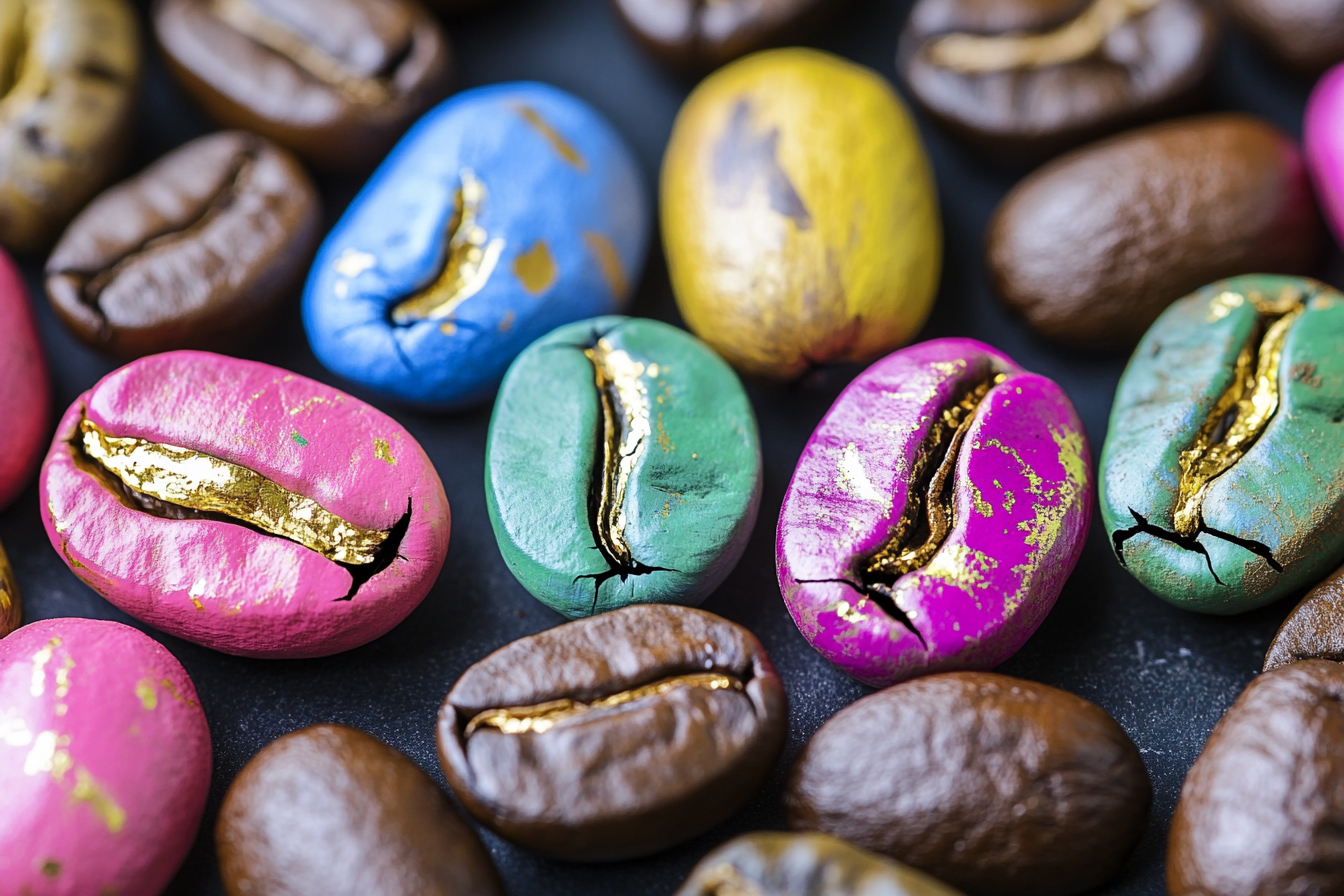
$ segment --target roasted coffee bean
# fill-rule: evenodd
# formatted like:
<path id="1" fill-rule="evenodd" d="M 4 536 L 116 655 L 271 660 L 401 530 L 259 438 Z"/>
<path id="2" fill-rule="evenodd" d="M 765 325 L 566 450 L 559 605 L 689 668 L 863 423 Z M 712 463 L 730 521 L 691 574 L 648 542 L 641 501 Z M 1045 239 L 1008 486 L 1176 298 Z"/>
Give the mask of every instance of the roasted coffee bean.
<path id="1" fill-rule="evenodd" d="M 911 340 L 931 310 L 938 283 L 943 237 L 931 171 L 913 120 L 894 91 L 876 72 L 814 50 L 788 49 L 759 53 L 728 66 L 705 79 L 688 98 L 677 117 L 663 163 L 661 187 L 664 246 L 677 303 L 690 328 L 742 372 L 771 379 L 796 379 L 818 365 L 844 361 L 867 361 Z"/>
<path id="2" fill-rule="evenodd" d="M 182 348 L 228 347 L 257 332 L 258 325 L 300 285 L 317 240 L 321 220 L 320 201 L 309 178 L 289 153 L 262 138 L 238 131 L 202 137 L 169 154 L 139 175 L 103 193 L 75 219 L 58 244 L 46 265 L 46 291 L 54 309 L 75 335 L 88 344 L 125 358 Z"/>
<path id="3" fill-rule="evenodd" d="M 1308 100 L 1303 127 L 1304 153 L 1321 209 L 1337 240 L 1344 244 L 1344 133 L 1340 132 L 1339 122 L 1344 119 L 1344 65 L 1340 65 L 1328 72 L 1317 84 Z"/>
<path id="4" fill-rule="evenodd" d="M 810 834 L 763 832 L 743 835 L 712 851 L 699 863 L 675 896 L 959 896 L 957 891 L 920 872 L 824 834 Z"/>
<path id="5" fill-rule="evenodd" d="M 1255 275 L 1213 283 L 1170 307 L 1143 338 L 1120 382 L 1101 459 L 1100 497 L 1103 521 L 1119 561 L 1152 592 L 1178 606 L 1206 613 L 1234 614 L 1258 607 L 1317 582 L 1344 558 L 1344 295 L 1322 284 L 1301 278 Z"/>
<path id="6" fill-rule="evenodd" d="M 268 365 L 197 352 L 175 352 L 151 356 L 120 368 L 75 400 L 59 424 L 39 482 L 47 535 L 76 576 L 130 615 L 171 634 L 232 654 L 261 657 L 308 657 L 332 654 L 372 641 L 399 623 L 425 597 L 443 564 L 449 540 L 449 506 L 433 466 L 413 437 L 389 417 L 362 402 L 325 385 Z"/>
<path id="7" fill-rule="evenodd" d="M 347 896 L 503 896 L 498 873 L 474 830 L 462 820 L 444 792 L 406 756 L 365 732 L 339 725 L 317 725 L 286 735 L 268 745 L 243 768 L 225 796 L 216 830 L 221 876 L 229 896 L 281 896 L 287 894 Z"/>
<path id="8" fill-rule="evenodd" d="M 141 67 L 141 47 L 134 13 L 125 0 L 8 0 L 0 6 L 0 245 L 22 254 L 43 251 L 80 207 L 112 178 L 123 161 L 130 140 L 134 103 Z"/>
<path id="9" fill-rule="evenodd" d="M 461 407 L 490 398 L 516 354 L 559 325 L 623 308 L 640 273 L 648 243 L 650 213 L 635 157 L 615 129 L 587 103 L 555 87 L 513 82 L 460 93 L 425 116 L 384 162 L 324 242 L 305 293 L 305 325 L 316 356 L 335 373 L 402 400 L 435 407 Z"/>
<path id="10" fill-rule="evenodd" d="M 1314 76 L 1344 59 L 1344 3 L 1339 0 L 1226 0 L 1226 5 L 1236 21 L 1279 61 L 1300 73 Z"/>
<path id="11" fill-rule="evenodd" d="M 1263 669 L 1267 671 L 1304 659 L 1324 659 L 1344 662 L 1344 569 L 1340 569 L 1309 592 L 1282 623 L 1265 657 Z"/>
<path id="12" fill-rule="evenodd" d="M 615 8 L 630 31 L 647 51 L 666 64 L 691 74 L 703 73 L 752 51 L 802 40 L 841 6 L 841 0 L 729 0 L 725 2 L 706 3 L 701 0 L 613 0 Z"/>
<path id="13" fill-rule="evenodd" d="M 173 74 L 206 111 L 222 124 L 259 133 L 289 148 L 316 167 L 332 172 L 354 172 L 372 167 L 416 118 L 447 94 L 452 70 L 448 36 L 417 0 L 156 0 L 153 12 L 155 33 Z"/>
<path id="14" fill-rule="evenodd" d="M 116 622 L 75 618 L 36 621 L 0 640 L 0 792 L 5 811 L 0 812 L 0 892 L 7 894 L 118 894 L 156 896 L 166 887 L 193 844 L 207 798 L 211 774 L 211 736 L 194 687 L 185 670 L 165 648 L 137 630 Z"/>
<path id="15" fill-rule="evenodd" d="M 1255 678 L 1219 722 L 1184 782 L 1169 836 L 1166 883 L 1170 896 L 1282 896 L 1286 894 L 1331 894 L 1344 892 L 1344 664 L 1312 659 L 1268 671 Z"/>
<path id="16" fill-rule="evenodd" d="M 1048 378 L 1025 372 L 1006 356 L 973 340 L 943 338 L 898 351 L 869 368 L 845 390 L 812 435 L 796 468 L 780 513 L 776 552 L 779 583 L 793 619 L 813 647 L 848 674 L 880 687 L 933 671 L 993 668 L 1017 651 L 1047 616 L 1083 549 L 1091 517 L 1093 481 L 1085 430 L 1066 394 Z"/>
<path id="17" fill-rule="evenodd" d="M 1118 724 L 1101 708 L 1056 688 L 991 673 L 960 672 L 935 675 L 901 684 L 864 698 L 837 714 L 816 733 L 795 764 L 784 798 L 792 828 L 823 831 L 899 860 L 977 896 L 1063 896 L 1091 889 L 1110 879 L 1119 869 L 1145 827 L 1152 789 L 1138 750 Z"/>
<path id="18" fill-rule="evenodd" d="M 1193 118 L 1134 131 L 1059 158 L 1021 182 L 997 208 L 988 233 L 987 262 L 998 293 L 1042 336 L 1078 349 L 1129 350 L 1168 304 L 1218 278 L 1259 271 L 1298 273 L 1309 268 L 1321 244 L 1320 226 L 1302 158 L 1295 144 L 1277 129 L 1254 117 L 1228 114 Z"/>
<path id="19" fill-rule="evenodd" d="M 2 544 L 0 544 L 0 638 L 4 637 L 18 628 L 22 623 L 22 601 L 16 578 Z"/>
<path id="20" fill-rule="evenodd" d="M 0 510 L 8 505 L 28 483 L 38 464 L 48 433 L 51 393 L 47 369 L 26 287 L 21 275 L 8 255 L 0 249 L 0 422 Z"/>
<path id="21" fill-rule="evenodd" d="M 705 612 L 676 606 L 650 605 L 627 608 L 567 624 L 511 643 L 470 667 L 449 692 L 438 717 L 439 758 L 450 786 L 470 813 L 500 835 L 549 856 L 570 861 L 617 860 L 650 854 L 696 835 L 726 818 L 761 786 L 782 750 L 787 724 L 787 705 L 782 683 L 757 639 L 744 628 Z"/>
<path id="22" fill-rule="evenodd" d="M 995 160 L 1015 163 L 1033 161 L 1142 120 L 1168 115 L 1192 103 L 1210 73 L 1219 37 L 1218 17 L 1206 0 L 919 0 L 912 10 L 898 45 L 897 68 L 916 101 L 952 132 L 990 153 Z"/>

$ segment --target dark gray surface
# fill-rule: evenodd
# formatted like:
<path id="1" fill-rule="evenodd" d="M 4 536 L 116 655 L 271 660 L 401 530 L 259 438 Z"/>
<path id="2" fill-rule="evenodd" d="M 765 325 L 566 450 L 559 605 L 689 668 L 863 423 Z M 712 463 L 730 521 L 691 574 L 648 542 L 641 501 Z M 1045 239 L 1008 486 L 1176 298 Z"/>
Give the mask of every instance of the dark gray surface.
<path id="1" fill-rule="evenodd" d="M 215 761 L 210 803 L 196 846 L 169 893 L 222 894 L 212 851 L 213 824 L 223 792 L 243 764 L 271 739 L 308 724 L 331 721 L 358 726 L 402 749 L 441 783 L 432 728 L 438 704 L 454 680 L 471 663 L 508 641 L 561 622 L 516 584 L 500 559 L 486 516 L 481 475 L 489 407 L 453 416 L 428 416 L 374 399 L 419 438 L 439 470 L 452 505 L 455 526 L 446 567 L 430 595 L 408 620 L 379 641 L 342 655 L 312 662 L 235 659 L 152 631 L 183 662 L 198 687 L 214 737 Z M 1149 594 L 1117 565 L 1096 518 L 1086 552 L 1053 613 L 1029 644 L 1000 671 L 1066 688 L 1114 713 L 1142 750 L 1156 791 L 1151 826 L 1120 879 L 1101 893 L 1162 894 L 1166 831 L 1185 774 L 1217 719 L 1254 674 L 1289 601 L 1231 620 L 1177 611 Z M 766 478 L 760 523 L 738 568 L 704 607 L 743 624 L 760 636 L 784 678 L 792 705 L 787 753 L 763 792 L 724 825 L 689 843 L 644 861 L 605 866 L 566 865 L 545 861 L 488 834 L 484 837 L 513 894 L 671 894 L 700 856 L 737 832 L 784 826 L 780 797 L 789 762 L 821 722 L 869 690 L 837 672 L 809 648 L 786 614 L 776 583 L 773 556 L 774 523 L 792 468 L 815 424 L 855 370 L 836 370 L 822 381 L 791 388 L 749 387 L 761 428 Z M 492 0 L 493 10 L 450 25 L 463 87 L 519 78 L 549 81 L 590 100 L 631 140 L 652 190 L 672 119 L 689 86 L 641 56 L 603 0 Z M 921 121 L 941 192 L 947 248 L 939 303 L 921 338 L 956 335 L 981 338 L 1063 385 L 1079 408 L 1097 456 L 1124 357 L 1075 356 L 1040 342 L 993 300 L 979 251 L 987 218 L 1014 179 L 973 157 Z M 69 615 L 114 619 L 141 627 L 84 586 L 67 570 L 42 533 L 35 482 L 0 518 L 0 538 L 8 548 L 24 594 L 28 620 Z M 1235 33 L 1224 44 L 1209 107 L 1257 111 L 1296 135 L 1309 86 L 1276 70 Z M 892 56 L 909 2 L 853 0 L 833 25 L 815 35 L 817 44 L 894 76 Z M 167 78 L 151 51 L 136 166 L 211 128 Z M 76 344 L 38 300 L 59 410 L 116 365 Z M 244 354 L 361 393 L 327 374 L 312 357 L 300 327 L 297 294 L 283 321 Z M 661 254 L 654 249 L 632 312 L 678 322 Z M 331 223 L 360 184 L 354 181 L 322 182 Z M 1338 284 L 1341 264 L 1334 249 L 1318 274 Z M 24 266 L 36 291 L 38 265 Z"/>

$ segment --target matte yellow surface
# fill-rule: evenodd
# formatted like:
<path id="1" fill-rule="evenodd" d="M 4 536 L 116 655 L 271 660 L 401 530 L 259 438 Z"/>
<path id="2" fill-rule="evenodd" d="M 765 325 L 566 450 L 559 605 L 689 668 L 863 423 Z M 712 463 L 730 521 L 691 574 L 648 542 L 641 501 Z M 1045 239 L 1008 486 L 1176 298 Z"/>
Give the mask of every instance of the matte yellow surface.
<path id="1" fill-rule="evenodd" d="M 815 363 L 868 360 L 909 342 L 924 323 L 937 291 L 943 237 L 931 171 L 912 118 L 891 87 L 873 71 L 816 50 L 787 49 L 756 53 L 718 71 L 695 88 L 678 115 L 663 164 L 661 183 L 662 233 L 676 300 L 689 327 L 744 373 L 779 379 L 795 379 Z"/>

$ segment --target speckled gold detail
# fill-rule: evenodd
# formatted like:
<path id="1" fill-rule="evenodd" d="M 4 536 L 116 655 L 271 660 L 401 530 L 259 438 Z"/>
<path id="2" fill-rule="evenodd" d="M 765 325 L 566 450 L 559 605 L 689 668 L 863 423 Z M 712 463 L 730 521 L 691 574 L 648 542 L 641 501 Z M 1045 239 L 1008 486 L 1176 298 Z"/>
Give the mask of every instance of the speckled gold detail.
<path id="1" fill-rule="evenodd" d="M 1279 369 L 1288 332 L 1305 310 L 1302 293 L 1288 290 L 1274 301 L 1255 295 L 1250 296 L 1261 318 L 1255 334 L 1242 348 L 1235 363 L 1231 384 L 1218 399 L 1190 448 L 1181 452 L 1179 459 L 1181 473 L 1177 502 L 1173 518 L 1173 528 L 1181 537 L 1192 538 L 1197 535 L 1202 521 L 1202 502 L 1212 482 L 1235 465 L 1261 436 L 1279 407 L 1280 397 Z"/>
<path id="2" fill-rule="evenodd" d="M 59 876 L 62 869 L 61 863 L 52 859 L 48 859 L 41 864 L 41 873 L 48 878 L 54 879 Z"/>
<path id="3" fill-rule="evenodd" d="M 61 782 L 73 764 L 67 748 L 70 742 L 70 735 L 63 735 L 54 730 L 46 730 L 37 734 L 32 747 L 25 758 L 23 769 L 25 775 L 32 777 L 48 772 L 54 781 Z"/>
<path id="4" fill-rule="evenodd" d="M 134 438 L 121 438 L 110 435 L 86 418 L 80 424 L 81 446 L 85 456 L 128 488 L 154 499 L 201 512 L 220 514 L 278 536 L 285 537 L 340 563 L 371 564 L 389 533 L 355 526 L 326 510 L 314 500 L 292 492 L 252 470 L 191 449 Z"/>
<path id="5" fill-rule="evenodd" d="M 126 813 L 121 807 L 92 776 L 85 768 L 81 767 L 76 770 L 76 782 L 70 796 L 74 801 L 87 803 L 94 812 L 104 822 L 110 834 L 119 834 L 123 828 L 126 820 Z"/>
<path id="6" fill-rule="evenodd" d="M 1097 52 L 1111 33 L 1128 21 L 1153 9 L 1161 0 L 1096 0 L 1074 18 L 1049 31 L 1037 33 L 1015 31 L 996 35 L 961 33 L 946 34 L 931 41 L 926 50 L 931 63 L 965 74 L 985 74 L 1062 65 L 1082 60 Z"/>
<path id="7" fill-rule="evenodd" d="M 989 584 L 985 574 L 998 567 L 998 561 L 982 552 L 963 545 L 950 545 L 938 551 L 922 571 L 925 576 L 942 581 L 949 585 L 970 593 L 988 588 Z"/>
<path id="8" fill-rule="evenodd" d="M 526 122 L 546 140 L 556 154 L 580 172 L 586 172 L 588 168 L 587 162 L 574 146 L 532 107 L 521 103 L 516 103 L 512 107 Z"/>
<path id="9" fill-rule="evenodd" d="M 702 875 L 699 883 L 701 891 L 706 896 L 771 896 L 767 892 L 757 887 L 755 883 L 749 880 L 734 866 L 726 862 L 711 867 Z"/>
<path id="10" fill-rule="evenodd" d="M 20 591 L 11 565 L 2 544 L 0 544 L 0 639 L 19 627 L 22 623 L 22 605 Z"/>
<path id="11" fill-rule="evenodd" d="M 595 528 L 601 552 L 612 566 L 629 567 L 634 562 L 625 537 L 625 495 L 632 473 L 646 452 L 647 442 L 652 433 L 648 391 L 644 382 L 645 364 L 633 359 L 624 350 L 614 349 L 607 339 L 603 338 L 584 353 L 593 365 L 602 418 L 601 466 L 594 474 L 601 477 L 596 491 Z"/>
<path id="12" fill-rule="evenodd" d="M 974 482 L 970 482 L 969 488 L 973 504 L 976 512 L 987 518 L 993 518 L 993 507 L 984 498 L 978 486 Z"/>
<path id="13" fill-rule="evenodd" d="M 157 705 L 157 692 L 152 678 L 147 677 L 139 680 L 135 686 L 134 692 L 145 710 L 152 711 L 156 709 Z"/>
<path id="14" fill-rule="evenodd" d="M 517 255 L 513 264 L 513 271 L 528 293 L 538 297 L 548 290 L 557 280 L 557 270 L 556 265 L 545 241 L 539 239 L 533 246 Z"/>
<path id="15" fill-rule="evenodd" d="M 464 168 L 460 173 L 461 184 L 455 195 L 455 210 L 447 229 L 447 249 L 442 270 L 434 282 L 398 304 L 392 311 L 392 322 L 400 326 L 424 320 L 442 320 L 450 317 L 459 306 L 482 289 L 493 274 L 505 246 L 504 238 L 491 239 L 477 219 L 488 194 L 485 184 L 477 179 L 472 169 Z"/>
<path id="16" fill-rule="evenodd" d="M 622 692 L 586 704 L 567 698 L 547 702 L 537 705 L 488 710 L 478 714 L 467 724 L 463 736 L 468 737 L 481 728 L 490 727 L 507 734 L 544 733 L 565 720 L 593 711 L 621 706 L 645 698 L 663 695 L 680 688 L 702 688 L 710 690 L 743 690 L 743 684 L 733 677 L 718 673 L 694 673 L 670 678 Z"/>
<path id="17" fill-rule="evenodd" d="M 867 602 L 867 598 L 862 598 L 852 606 L 848 600 L 840 600 L 835 607 L 836 614 L 843 620 L 853 625 L 859 625 L 868 618 L 862 611 Z"/>
<path id="18" fill-rule="evenodd" d="M 388 440 L 380 438 L 375 438 L 373 443 L 374 445 L 374 453 L 376 458 L 391 465 L 395 465 L 398 461 L 393 455 Z"/>
<path id="19" fill-rule="evenodd" d="M 1238 293 L 1230 291 L 1223 291 L 1210 300 L 1209 310 L 1207 320 L 1210 323 L 1223 319 L 1237 307 L 1245 303 L 1245 297 Z"/>
<path id="20" fill-rule="evenodd" d="M 629 288 L 627 276 L 619 255 L 613 243 L 605 235 L 591 231 L 583 231 L 583 237 L 585 242 L 597 261 L 600 269 L 611 290 L 614 297 L 619 300 L 623 300 Z"/>
<path id="21" fill-rule="evenodd" d="M 60 646 L 62 642 L 60 638 L 52 638 L 33 655 L 30 691 L 32 697 L 41 697 L 45 690 L 45 667 L 52 659 L 55 649 Z"/>

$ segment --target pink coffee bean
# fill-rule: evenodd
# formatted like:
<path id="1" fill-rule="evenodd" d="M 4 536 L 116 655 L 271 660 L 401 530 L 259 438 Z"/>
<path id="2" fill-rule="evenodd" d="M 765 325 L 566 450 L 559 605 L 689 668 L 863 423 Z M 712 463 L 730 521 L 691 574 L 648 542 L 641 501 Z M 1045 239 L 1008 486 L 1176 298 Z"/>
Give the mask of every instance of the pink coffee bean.
<path id="1" fill-rule="evenodd" d="M 1304 123 L 1304 152 L 1320 206 L 1338 241 L 1344 244 L 1344 63 L 1329 70 L 1317 83 L 1308 101 Z"/>
<path id="2" fill-rule="evenodd" d="M 26 288 L 20 275 L 7 253 L 0 249 L 0 422 L 0 498 L 0 510 L 8 505 L 27 484 L 38 463 L 47 434 L 51 397 L 47 370 Z"/>

